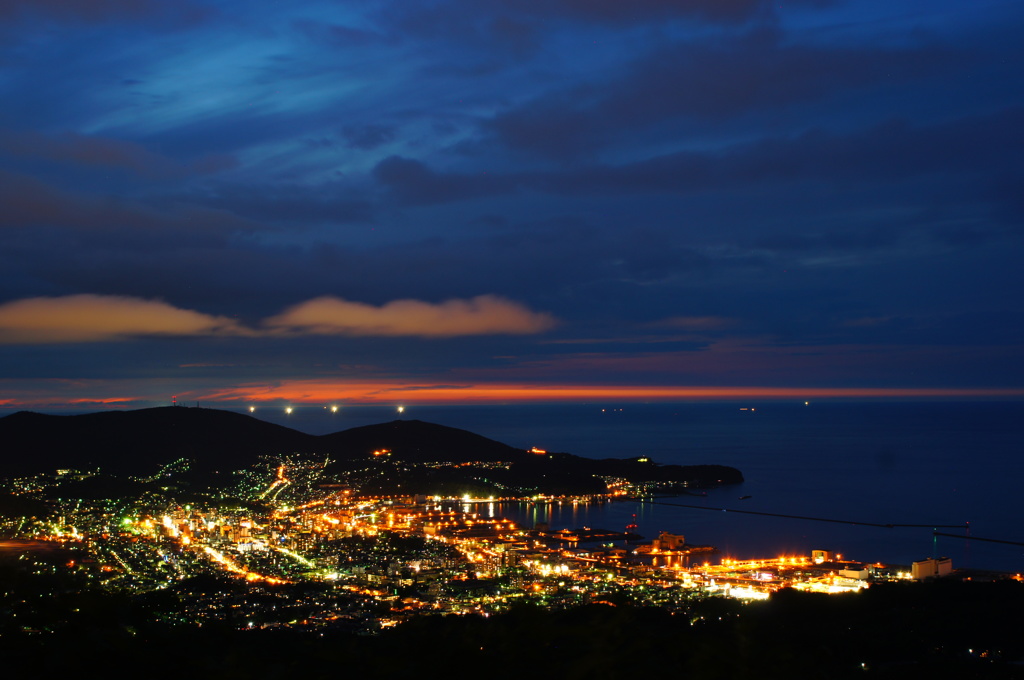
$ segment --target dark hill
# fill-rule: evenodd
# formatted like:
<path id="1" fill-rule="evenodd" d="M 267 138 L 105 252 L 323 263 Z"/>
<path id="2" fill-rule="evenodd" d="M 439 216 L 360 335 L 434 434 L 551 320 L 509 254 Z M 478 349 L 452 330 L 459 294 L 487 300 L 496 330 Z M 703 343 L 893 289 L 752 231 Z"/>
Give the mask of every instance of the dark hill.
<path id="1" fill-rule="evenodd" d="M 451 462 L 476 461 L 516 461 L 528 456 L 524 451 L 467 431 L 416 420 L 397 420 L 392 422 L 355 428 L 320 437 L 321 450 L 326 451 L 339 458 L 363 458 L 378 450 L 387 449 L 391 451 L 394 458 L 414 462 L 444 461 Z"/>
<path id="2" fill-rule="evenodd" d="M 474 461 L 515 460 L 526 455 L 523 451 L 466 431 L 415 420 L 370 425 L 323 436 L 311 435 L 229 411 L 186 407 L 162 407 L 147 409 L 66 416 L 19 412 L 0 419 L 0 475 L 7 476 L 47 472 L 60 468 L 89 469 L 100 468 L 109 473 L 151 474 L 158 466 L 183 457 L 191 459 L 204 469 L 241 469 L 251 464 L 261 455 L 300 453 L 326 454 L 335 459 L 357 459 L 371 456 L 374 450 L 389 449 L 395 458 L 412 461 Z"/>
<path id="3" fill-rule="evenodd" d="M 182 407 L 159 408 L 65 416 L 20 412 L 0 419 L 0 476 L 8 477 L 51 472 L 61 468 L 92 470 L 98 468 L 107 475 L 152 475 L 160 466 L 182 458 L 191 459 L 194 474 L 243 469 L 255 463 L 259 457 L 303 453 L 325 455 L 337 462 L 337 471 L 345 467 L 341 461 L 373 458 L 373 452 L 387 448 L 391 454 L 379 462 L 510 462 L 500 470 L 488 467 L 487 480 L 503 489 L 534 489 L 538 493 L 590 493 L 605 485 L 594 476 L 624 477 L 635 483 L 682 484 L 712 486 L 743 481 L 738 470 L 716 466 L 664 466 L 633 460 L 594 460 L 563 453 L 535 455 L 467 431 L 416 420 L 402 420 L 356 428 L 322 436 L 314 436 L 231 411 Z M 468 469 L 449 468 L 431 473 L 462 484 L 477 474 Z M 399 473 L 393 467 L 384 477 L 397 481 Z M 422 486 L 426 479 L 407 479 Z"/>
<path id="4" fill-rule="evenodd" d="M 184 457 L 207 463 L 208 467 L 240 468 L 251 464 L 259 455 L 295 452 L 313 452 L 318 449 L 316 437 L 240 414 L 221 410 L 179 407 L 162 407 L 147 409 L 62 416 L 20 412 L 0 419 L 0 461 L 3 476 L 48 472 L 58 468 L 90 469 L 98 467 L 114 473 L 149 474 L 162 464 Z"/>

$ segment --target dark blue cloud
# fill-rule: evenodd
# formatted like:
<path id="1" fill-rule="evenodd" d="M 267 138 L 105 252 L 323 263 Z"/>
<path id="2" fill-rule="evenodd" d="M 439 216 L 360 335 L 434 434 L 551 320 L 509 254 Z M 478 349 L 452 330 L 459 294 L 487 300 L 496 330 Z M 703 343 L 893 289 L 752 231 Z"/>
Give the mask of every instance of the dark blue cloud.
<path id="1" fill-rule="evenodd" d="M 760 0 L 637 0 L 627 3 L 610 0 L 556 0 L 541 3 L 528 0 L 499 0 L 499 4 L 508 10 L 534 16 L 559 17 L 569 20 L 580 20 L 619 26 L 623 24 L 646 22 L 659 22 L 674 19 L 686 19 L 719 23 L 741 23 L 772 10 L 774 4 Z M 795 4 L 822 7 L 833 4 L 832 0 L 803 0 Z"/>
<path id="2" fill-rule="evenodd" d="M 755 116 L 762 120 L 788 108 L 854 95 L 880 86 L 891 87 L 947 73 L 951 66 L 966 59 L 949 48 L 933 45 L 904 48 L 856 45 L 793 44 L 779 30 L 758 30 L 724 43 L 714 40 L 675 44 L 660 49 L 599 80 L 557 90 L 495 116 L 486 126 L 507 147 L 554 158 L 596 155 L 624 141 L 635 140 L 645 129 L 658 128 L 663 144 L 682 145 L 693 142 L 694 131 L 709 130 L 735 118 Z"/>
<path id="3" fill-rule="evenodd" d="M 1017 86 L 1024 12 L 1013 3 L 940 1 L 910 8 L 889 3 L 717 1 L 514 0 L 258 4 L 48 0 L 0 3 L 0 98 L 0 303 L 38 296 L 113 295 L 152 300 L 249 325 L 321 295 L 379 306 L 402 298 L 434 303 L 494 294 L 562 321 L 542 337 L 413 340 L 208 338 L 68 349 L 59 361 L 51 348 L 20 348 L 0 369 L 23 378 L 114 374 L 172 380 L 217 364 L 216 380 L 230 382 L 259 369 L 280 378 L 322 375 L 332 365 L 368 375 L 508 376 L 619 381 L 765 383 L 1020 385 L 1024 374 L 1013 358 L 1024 308 L 1017 299 L 1024 218 L 1024 92 Z M 994 377 L 995 356 L 1008 368 Z"/>
<path id="4" fill-rule="evenodd" d="M 374 169 L 374 175 L 377 180 L 389 188 L 401 203 L 422 205 L 463 200 L 480 196 L 486 196 L 511 190 L 515 183 L 515 178 L 496 176 L 489 176 L 484 170 L 472 175 L 464 173 L 440 173 L 432 170 L 422 163 L 412 159 L 393 156 L 381 161 Z"/>
<path id="5" fill-rule="evenodd" d="M 1 0 L 0 5 L 0 16 L 12 19 L 47 19 L 61 21 L 94 23 L 99 22 L 130 22 L 160 20 L 165 21 L 197 21 L 209 15 L 209 10 L 198 4 L 186 0 L 182 2 L 164 3 L 157 0 Z"/>
<path id="6" fill-rule="evenodd" d="M 350 125 L 343 127 L 342 134 L 350 148 L 358 149 L 366 151 L 372 150 L 393 141 L 396 135 L 396 131 L 394 126 L 374 124 L 365 124 L 363 125 Z"/>

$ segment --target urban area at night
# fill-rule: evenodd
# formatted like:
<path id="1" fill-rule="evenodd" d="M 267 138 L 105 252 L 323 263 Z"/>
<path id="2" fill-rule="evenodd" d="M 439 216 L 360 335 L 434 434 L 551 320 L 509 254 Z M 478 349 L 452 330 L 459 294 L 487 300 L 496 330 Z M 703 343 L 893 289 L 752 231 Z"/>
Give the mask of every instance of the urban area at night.
<path id="1" fill-rule="evenodd" d="M 1019 0 L 296 0 L 0 0 L 0 672 L 6 678 L 266 679 L 392 678 L 790 680 L 1024 678 L 1024 242 L 1024 3 Z"/>
<path id="2" fill-rule="evenodd" d="M 9 443 L 35 442 L 41 461 L 53 456 L 45 448 L 80 431 L 64 431 L 64 422 L 80 422 L 105 442 L 107 467 L 63 468 L 5 478 L 0 565 L 5 575 L 3 640 L 21 639 L 33 642 L 74 631 L 80 608 L 59 605 L 84 594 L 117 597 L 137 609 L 146 625 L 162 630 L 207 630 L 211 636 L 291 633 L 328 639 L 378 636 L 425 621 L 502 619 L 526 608 L 546 612 L 590 611 L 596 608 L 656 610 L 692 627 L 706 627 L 708 613 L 737 619 L 785 593 L 805 592 L 810 597 L 846 597 L 869 589 L 924 588 L 943 582 L 1020 590 L 1021 574 L 953 569 L 950 558 L 932 557 L 904 565 L 885 564 L 822 549 L 803 554 L 730 557 L 711 545 L 692 545 L 681 532 L 641 537 L 634 526 L 554 528 L 545 522 L 519 523 L 502 515 L 501 508 L 695 501 L 709 488 L 741 482 L 742 472 L 723 466 L 663 466 L 645 458 L 597 461 L 539 449 L 518 450 L 464 431 L 406 419 L 339 433 L 352 448 L 338 458 L 308 452 L 250 455 L 251 464 L 239 469 L 213 469 L 211 462 L 183 457 L 152 467 L 147 475 L 122 473 L 146 469 L 145 461 L 116 459 L 126 450 L 109 428 L 174 432 L 167 445 L 209 436 L 209 428 L 278 427 L 238 414 L 207 409 L 166 407 L 132 412 L 74 416 L 12 415 L 0 422 Z M 958 655 L 955 661 L 1004 666 L 1022 647 L 1011 645 Z M 946 596 L 928 591 L 933 606 Z M 369 443 L 396 441 L 394 450 Z"/>

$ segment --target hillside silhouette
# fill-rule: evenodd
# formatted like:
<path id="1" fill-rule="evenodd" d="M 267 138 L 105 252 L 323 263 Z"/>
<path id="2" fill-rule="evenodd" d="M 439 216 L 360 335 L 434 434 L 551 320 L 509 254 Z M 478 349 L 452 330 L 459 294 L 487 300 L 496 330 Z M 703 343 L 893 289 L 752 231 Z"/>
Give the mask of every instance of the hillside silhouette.
<path id="1" fill-rule="evenodd" d="M 245 415 L 223 410 L 181 407 L 159 407 L 139 410 L 102 412 L 76 415 L 50 415 L 31 412 L 19 412 L 0 419 L 0 440 L 3 444 L 2 463 L 6 475 L 51 471 L 57 468 L 96 469 L 117 474 L 148 474 L 161 465 L 179 458 L 190 458 L 206 468 L 240 468 L 251 464 L 258 456 L 295 452 L 316 452 L 316 437 Z"/>
<path id="2" fill-rule="evenodd" d="M 248 467 L 264 456 L 308 454 L 328 457 L 336 463 L 373 459 L 375 451 L 388 450 L 387 461 L 413 464 L 428 463 L 506 462 L 512 465 L 492 473 L 510 486 L 529 487 L 531 480 L 545 480 L 538 489 L 590 492 L 596 489 L 594 475 L 622 477 L 637 481 L 686 481 L 695 486 L 712 486 L 743 481 L 739 470 L 718 465 L 664 466 L 633 459 L 595 460 L 566 453 L 534 454 L 464 430 L 416 420 L 399 420 L 316 436 L 234 412 L 196 407 L 162 407 L 146 409 L 64 416 L 19 412 L 0 419 L 0 463 L 5 477 L 51 472 L 65 468 L 102 472 L 109 475 L 151 475 L 162 465 L 185 457 L 196 472 L 229 471 Z"/>
<path id="3" fill-rule="evenodd" d="M 2 463 L 5 476 L 42 472 L 60 468 L 96 469 L 116 474 L 148 474 L 157 466 L 186 457 L 201 467 L 211 469 L 238 469 L 252 464 L 259 456 L 299 453 L 327 455 L 333 459 L 348 460 L 369 457 L 375 450 L 390 449 L 394 458 L 411 461 L 476 461 L 515 460 L 526 456 L 524 451 L 467 431 L 416 420 L 401 420 L 315 436 L 242 414 L 216 409 L 181 407 L 162 407 L 137 410 L 71 415 L 51 415 L 22 411 L 0 419 L 0 440 L 3 444 Z"/>

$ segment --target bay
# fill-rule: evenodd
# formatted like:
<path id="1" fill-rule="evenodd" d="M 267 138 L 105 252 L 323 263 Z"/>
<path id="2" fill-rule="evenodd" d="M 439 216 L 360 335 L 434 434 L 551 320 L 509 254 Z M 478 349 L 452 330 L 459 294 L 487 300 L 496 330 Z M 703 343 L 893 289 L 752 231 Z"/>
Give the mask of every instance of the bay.
<path id="1" fill-rule="evenodd" d="M 546 521 L 554 528 L 596 527 L 620 530 L 635 520 L 641 534 L 651 539 L 662 531 L 684 534 L 690 543 L 715 545 L 723 556 L 744 557 L 806 554 L 813 549 L 827 549 L 852 559 L 909 565 L 912 561 L 935 555 L 952 557 L 954 566 L 1024 572 L 1024 547 L 933 535 L 933 530 L 967 536 L 968 530 L 941 526 L 969 524 L 970 536 L 1024 543 L 1022 482 L 1024 478 L 1024 404 L 1017 402 L 768 402 L 757 403 L 589 404 L 442 406 L 407 406 L 400 417 L 392 407 L 345 407 L 335 415 L 317 408 L 297 409 L 287 418 L 280 413 L 255 415 L 309 432 L 320 433 L 399 418 L 414 418 L 465 429 L 521 448 L 536 447 L 596 458 L 647 455 L 661 464 L 725 464 L 741 469 L 745 483 L 708 491 L 707 496 L 659 500 L 698 508 L 636 502 L 586 506 L 566 504 L 549 508 L 504 506 L 489 510 L 523 522 Z M 743 514 L 736 510 L 839 520 L 834 522 Z M 925 526 L 884 528 L 853 524 L 917 524 Z"/>
<path id="2" fill-rule="evenodd" d="M 723 464 L 740 468 L 746 480 L 743 484 L 708 490 L 704 497 L 687 496 L 659 501 L 697 507 L 681 507 L 649 502 L 620 502 L 599 505 L 523 506 L 515 504 L 478 507 L 478 511 L 505 515 L 527 526 L 542 520 L 555 528 L 591 527 L 621 530 L 633 522 L 648 540 L 662 531 L 684 534 L 690 543 L 718 546 L 721 556 L 758 557 L 808 553 L 813 549 L 827 549 L 853 559 L 906 565 L 932 555 L 951 556 L 954 566 L 1024 572 L 1024 546 L 984 542 L 980 538 L 1024 543 L 1024 493 L 1024 403 L 1010 401 L 972 402 L 822 401 L 808 403 L 783 401 L 590 404 L 469 405 L 451 406 L 406 404 L 402 414 L 394 406 L 342 406 L 336 413 L 322 406 L 297 406 L 287 415 L 283 408 L 260 407 L 251 415 L 316 435 L 398 419 L 417 419 L 467 430 L 523 449 L 534 446 L 593 458 L 647 456 L 662 464 Z M 972 540 L 933 535 L 933 529 L 962 536 L 967 522 Z M 919 524 L 923 527 L 884 528 L 852 524 Z M 767 513 L 835 520 L 839 522 L 773 517 Z"/>

